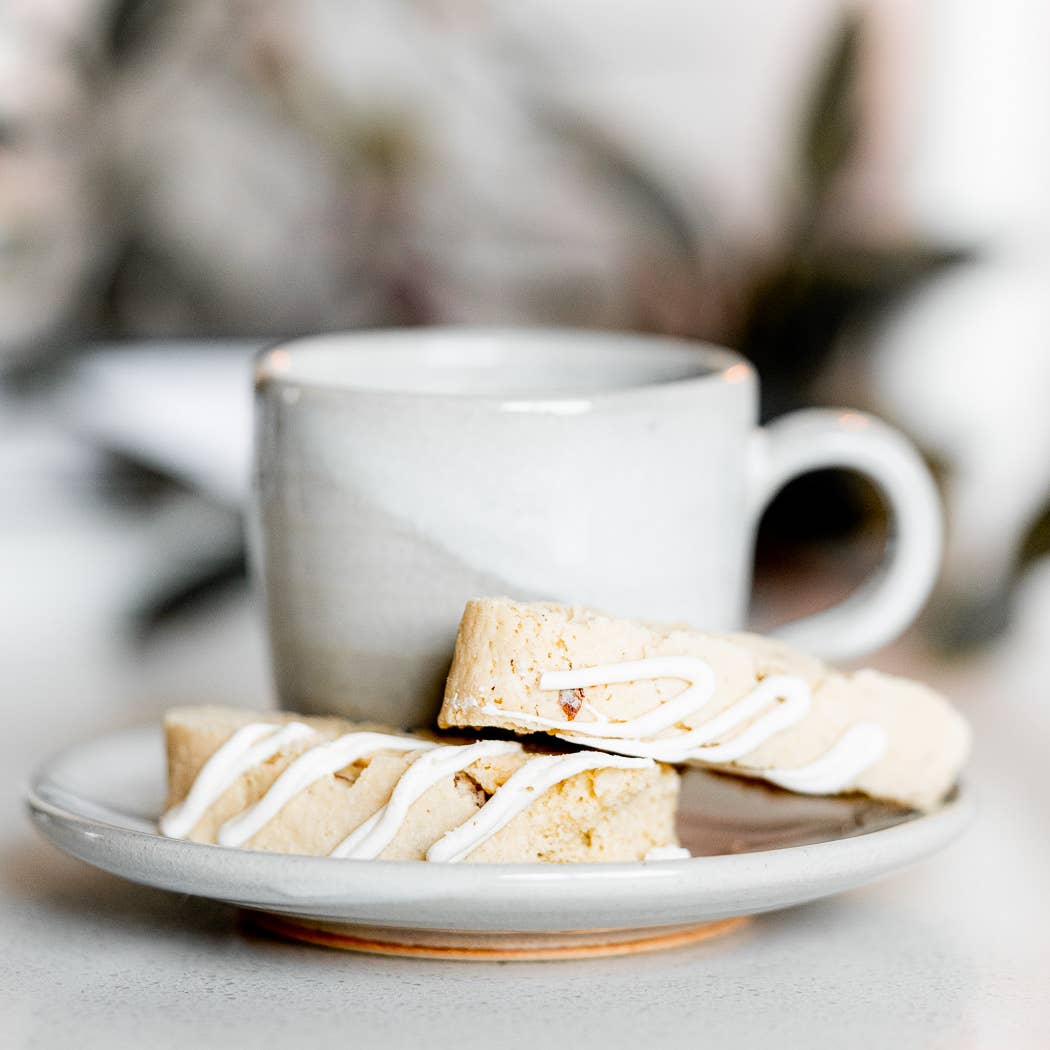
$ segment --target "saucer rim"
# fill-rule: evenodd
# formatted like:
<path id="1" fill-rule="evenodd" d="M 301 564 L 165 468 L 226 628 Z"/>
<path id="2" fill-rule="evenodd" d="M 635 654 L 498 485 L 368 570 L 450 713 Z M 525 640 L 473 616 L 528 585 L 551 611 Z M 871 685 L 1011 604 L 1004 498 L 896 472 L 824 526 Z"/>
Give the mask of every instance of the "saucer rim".
<path id="1" fill-rule="evenodd" d="M 236 849 L 166 838 L 158 833 L 113 823 L 77 809 L 77 801 L 92 807 L 100 803 L 52 782 L 55 769 L 99 746 L 156 747 L 159 726 L 111 731 L 70 746 L 40 764 L 23 793 L 34 825 L 58 848 L 94 866 L 130 880 L 163 889 L 225 901 L 273 914 L 407 928 L 548 931 L 600 928 L 647 928 L 774 910 L 842 892 L 908 866 L 946 846 L 966 828 L 976 813 L 975 791 L 966 780 L 960 781 L 947 801 L 930 813 L 916 813 L 893 825 L 817 842 L 746 853 L 709 855 L 680 860 L 553 865 L 520 863 L 431 865 L 416 861 L 351 860 Z M 53 792 L 64 796 L 65 804 L 47 796 Z"/>

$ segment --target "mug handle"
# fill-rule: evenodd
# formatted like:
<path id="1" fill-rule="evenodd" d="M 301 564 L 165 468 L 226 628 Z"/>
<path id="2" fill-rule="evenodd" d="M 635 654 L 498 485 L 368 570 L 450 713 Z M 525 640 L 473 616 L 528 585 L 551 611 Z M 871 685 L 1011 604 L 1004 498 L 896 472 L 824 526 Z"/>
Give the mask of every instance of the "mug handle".
<path id="1" fill-rule="evenodd" d="M 867 653 L 896 638 L 912 621 L 929 596 L 940 568 L 944 523 L 939 494 L 931 474 L 913 445 L 901 433 L 877 419 L 859 411 L 835 409 L 805 409 L 785 416 L 760 429 L 755 437 L 751 494 L 751 519 L 755 524 L 775 493 L 793 478 L 816 469 L 839 468 L 856 471 L 870 479 L 888 504 L 892 537 L 880 566 L 851 596 L 835 606 L 782 627 L 772 633 L 778 637 L 829 660 L 847 660 Z"/>

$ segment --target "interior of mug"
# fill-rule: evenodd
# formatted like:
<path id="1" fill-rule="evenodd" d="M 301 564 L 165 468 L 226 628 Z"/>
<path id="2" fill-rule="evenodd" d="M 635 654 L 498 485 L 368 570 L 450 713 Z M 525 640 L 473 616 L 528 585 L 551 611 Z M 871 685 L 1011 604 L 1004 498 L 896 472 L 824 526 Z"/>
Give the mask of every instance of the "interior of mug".
<path id="1" fill-rule="evenodd" d="M 444 396 L 576 396 L 718 377 L 748 366 L 735 353 L 706 344 L 664 337 L 590 331 L 543 329 L 423 328 L 330 334 L 291 341 L 263 352 L 257 369 L 262 378 L 335 389 Z"/>

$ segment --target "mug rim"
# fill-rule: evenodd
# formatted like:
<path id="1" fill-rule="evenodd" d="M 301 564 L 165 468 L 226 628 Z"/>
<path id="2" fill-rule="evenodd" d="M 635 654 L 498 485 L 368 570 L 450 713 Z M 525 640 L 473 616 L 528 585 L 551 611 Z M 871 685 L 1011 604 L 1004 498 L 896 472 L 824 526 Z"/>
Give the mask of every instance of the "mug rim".
<path id="1" fill-rule="evenodd" d="M 524 401 L 558 404 L 614 400 L 662 391 L 673 391 L 725 384 L 735 385 L 757 378 L 753 365 L 737 351 L 707 341 L 680 336 L 612 329 L 519 325 L 448 325 L 376 327 L 316 333 L 277 340 L 259 349 L 253 358 L 255 390 L 260 392 L 269 385 L 341 397 L 435 402 L 453 400 L 476 405 L 502 405 Z M 572 339 L 587 342 L 591 348 L 610 350 L 626 346 L 663 348 L 689 352 L 705 370 L 696 374 L 624 384 L 620 386 L 560 391 L 553 389 L 523 397 L 507 391 L 466 391 L 376 387 L 345 382 L 327 382 L 291 372 L 289 354 L 297 349 L 333 343 L 344 343 L 349 351 L 379 340 L 399 342 L 417 338 L 463 339 L 481 346 L 485 340 L 505 340 L 539 344 L 553 339 Z"/>

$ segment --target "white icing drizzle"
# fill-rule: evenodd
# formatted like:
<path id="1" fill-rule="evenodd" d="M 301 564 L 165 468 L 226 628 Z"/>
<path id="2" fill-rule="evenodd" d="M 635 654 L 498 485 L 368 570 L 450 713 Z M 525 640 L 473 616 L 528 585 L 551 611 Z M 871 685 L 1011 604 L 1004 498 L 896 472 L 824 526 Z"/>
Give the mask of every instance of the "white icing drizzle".
<path id="1" fill-rule="evenodd" d="M 383 751 L 424 751 L 399 778 L 387 803 L 346 837 L 332 852 L 333 857 L 372 859 L 379 856 L 399 832 L 412 805 L 437 783 L 482 760 L 523 752 L 520 743 L 484 740 L 473 744 L 441 746 L 422 739 L 361 731 L 318 744 L 294 759 L 256 803 L 222 825 L 216 839 L 221 846 L 241 846 L 272 820 L 291 799 L 317 781 L 359 759 Z M 654 760 L 591 751 L 562 755 L 543 755 L 530 759 L 499 787 L 472 818 L 447 833 L 429 850 L 426 860 L 452 862 L 462 860 L 555 785 L 582 772 L 610 768 L 637 769 L 654 767 Z M 160 818 L 161 832 L 169 837 L 186 837 L 208 809 L 241 775 L 291 744 L 318 734 L 303 723 L 293 722 L 281 727 L 268 723 L 254 723 L 237 730 L 204 764 L 186 798 Z"/>
<path id="2" fill-rule="evenodd" d="M 530 760 L 516 771 L 489 799 L 474 816 L 450 831 L 430 847 L 425 858 L 429 861 L 450 863 L 461 861 L 528 807 L 545 792 L 562 781 L 583 772 L 608 768 L 637 769 L 654 767 L 652 759 L 627 758 L 616 755 L 581 752 L 567 755 L 542 755 Z"/>
<path id="3" fill-rule="evenodd" d="M 616 722 L 598 716 L 589 722 L 551 718 L 485 704 L 479 709 L 485 714 L 511 720 L 524 727 L 546 729 L 577 745 L 668 762 L 737 763 L 776 734 L 801 722 L 811 708 L 811 692 L 804 678 L 774 674 L 698 728 L 680 731 L 672 736 L 656 737 L 702 710 L 713 699 L 716 683 L 713 671 L 705 661 L 690 657 L 657 657 L 565 671 L 549 671 L 540 676 L 539 689 L 555 691 L 674 677 L 689 683 L 680 694 L 637 717 Z M 870 721 L 855 724 L 823 755 L 810 764 L 788 770 L 768 770 L 741 765 L 742 770 L 799 793 L 832 794 L 850 787 L 861 773 L 881 758 L 889 744 L 885 729 Z"/>
<path id="4" fill-rule="evenodd" d="M 880 760 L 886 752 L 888 744 L 887 734 L 882 727 L 870 722 L 861 722 L 851 727 L 820 757 L 807 765 L 784 771 L 768 770 L 760 774 L 764 779 L 786 789 L 802 794 L 832 794 L 852 784 L 860 773 Z"/>
<path id="5" fill-rule="evenodd" d="M 374 732 L 353 732 L 312 748 L 295 759 L 281 774 L 259 801 L 222 825 L 217 836 L 217 843 L 226 846 L 241 846 L 268 824 L 289 801 L 320 779 L 348 766 L 362 758 L 383 751 L 409 751 L 429 749 L 437 745 L 421 739 Z"/>
<path id="6" fill-rule="evenodd" d="M 690 685 L 679 695 L 638 717 L 618 722 L 601 721 L 586 724 L 593 738 L 625 739 L 646 738 L 671 727 L 703 707 L 714 693 L 715 677 L 707 662 L 689 657 L 665 657 L 598 666 L 568 671 L 551 671 L 543 674 L 539 684 L 541 690 L 557 691 L 660 678 L 672 678 L 686 680 Z M 564 719 L 552 719 L 520 712 L 513 712 L 513 720 L 532 726 L 573 731 L 575 724 Z M 505 714 L 496 706 L 487 706 L 481 709 L 486 713 L 500 715 Z"/>
<path id="7" fill-rule="evenodd" d="M 595 721 L 603 722 L 607 720 L 604 715 L 593 706 L 588 700 L 584 700 L 581 704 L 580 710 L 589 713 Z"/>
<path id="8" fill-rule="evenodd" d="M 303 723 L 291 722 L 281 726 L 270 723 L 251 723 L 236 731 L 208 760 L 198 774 L 185 799 L 171 808 L 160 818 L 159 827 L 162 834 L 172 838 L 185 838 L 202 818 L 207 810 L 243 774 L 292 744 L 315 735 L 315 731 Z"/>
<path id="9" fill-rule="evenodd" d="M 666 846 L 655 846 L 647 851 L 643 858 L 645 862 L 691 859 L 693 854 L 687 849 L 680 846 L 664 845 Z"/>
<path id="10" fill-rule="evenodd" d="M 704 708 L 715 694 L 715 677 L 707 662 L 689 657 L 665 657 L 542 674 L 540 689 L 557 691 L 634 681 L 679 677 L 689 684 L 681 693 L 644 714 L 618 722 L 609 721 L 586 699 L 580 707 L 592 720 L 578 722 L 483 706 L 481 712 L 513 720 L 523 726 L 548 729 L 570 742 L 600 750 L 563 755 L 537 755 L 516 771 L 469 820 L 445 834 L 427 853 L 427 861 L 456 862 L 465 858 L 553 786 L 579 773 L 606 768 L 651 768 L 656 760 L 671 762 L 737 763 L 741 770 L 797 793 L 830 794 L 849 788 L 863 771 L 883 758 L 888 746 L 887 732 L 873 721 L 854 724 L 815 761 L 792 769 L 757 768 L 738 763 L 768 739 L 804 719 L 812 706 L 809 685 L 799 677 L 776 675 L 762 680 L 753 690 L 698 727 L 654 739 Z M 317 744 L 294 760 L 256 803 L 223 824 L 216 839 L 222 846 L 242 846 L 280 812 L 290 800 L 321 778 L 379 751 L 425 751 L 399 778 L 387 803 L 346 837 L 333 851 L 331 856 L 370 860 L 379 856 L 399 832 L 412 805 L 435 784 L 481 760 L 521 752 L 521 744 L 500 741 L 444 746 L 416 738 L 362 731 Z M 186 838 L 208 810 L 240 776 L 285 748 L 318 734 L 302 722 L 252 723 L 237 730 L 204 764 L 185 799 L 160 817 L 160 831 L 168 837 Z M 661 846 L 648 851 L 644 860 L 667 860 L 690 856 L 679 847 Z"/>
<path id="11" fill-rule="evenodd" d="M 521 744 L 499 741 L 482 741 L 474 744 L 438 747 L 416 760 L 399 779 L 386 805 L 347 836 L 332 852 L 331 856 L 358 859 L 374 859 L 389 845 L 402 825 L 411 806 L 430 788 L 445 778 L 462 771 L 479 760 L 522 752 Z"/>

